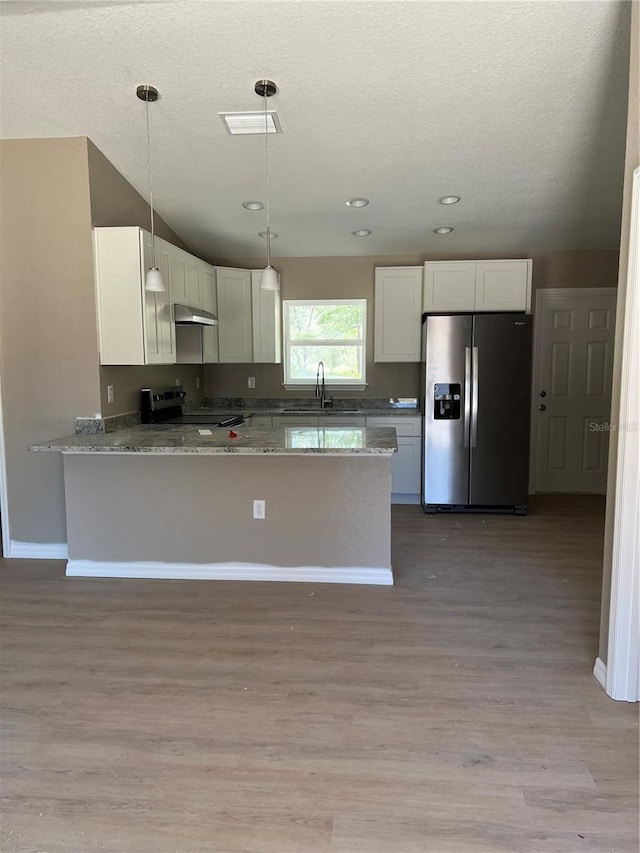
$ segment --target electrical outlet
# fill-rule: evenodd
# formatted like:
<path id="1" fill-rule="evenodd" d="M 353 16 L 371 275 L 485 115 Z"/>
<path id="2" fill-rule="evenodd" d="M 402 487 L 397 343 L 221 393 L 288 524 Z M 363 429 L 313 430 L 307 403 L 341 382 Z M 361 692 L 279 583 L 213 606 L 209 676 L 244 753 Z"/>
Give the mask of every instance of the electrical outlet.
<path id="1" fill-rule="evenodd" d="M 177 378 L 175 380 L 175 385 L 178 386 L 181 384 L 180 380 L 181 379 Z"/>
<path id="2" fill-rule="evenodd" d="M 264 520 L 266 516 L 266 500 L 253 500 L 253 519 L 259 519 Z"/>
<path id="3" fill-rule="evenodd" d="M 109 403 L 113 403 L 114 401 L 114 386 L 112 385 L 108 385 L 107 388 L 107 402 Z"/>
<path id="4" fill-rule="evenodd" d="M 195 381 L 196 389 L 197 390 L 201 389 L 200 388 L 200 378 L 197 376 Z"/>
<path id="5" fill-rule="evenodd" d="M 249 376 L 248 379 L 248 388 L 253 389 L 255 389 L 256 385 L 255 384 L 255 377 L 253 376 Z"/>

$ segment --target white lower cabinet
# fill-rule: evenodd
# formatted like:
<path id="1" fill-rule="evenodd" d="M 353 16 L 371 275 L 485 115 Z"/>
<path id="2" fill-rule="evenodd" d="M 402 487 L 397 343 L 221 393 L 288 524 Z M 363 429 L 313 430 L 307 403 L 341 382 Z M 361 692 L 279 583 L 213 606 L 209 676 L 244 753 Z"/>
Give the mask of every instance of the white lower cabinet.
<path id="1" fill-rule="evenodd" d="M 421 503 L 421 470 L 422 448 L 422 417 L 371 416 L 366 419 L 368 427 L 394 427 L 396 431 L 398 449 L 397 453 L 393 455 L 391 464 L 392 478 L 392 503 L 417 504 Z"/>
<path id="2" fill-rule="evenodd" d="M 421 485 L 421 464 L 422 442 L 420 438 L 405 437 L 397 436 L 398 451 L 392 459 L 392 503 L 420 503 Z"/>

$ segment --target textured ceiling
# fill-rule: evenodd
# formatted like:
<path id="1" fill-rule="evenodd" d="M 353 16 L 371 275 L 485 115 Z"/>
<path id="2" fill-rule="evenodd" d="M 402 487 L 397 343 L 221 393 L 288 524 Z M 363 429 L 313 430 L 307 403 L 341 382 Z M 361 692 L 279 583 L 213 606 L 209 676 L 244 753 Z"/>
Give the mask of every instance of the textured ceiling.
<path id="1" fill-rule="evenodd" d="M 134 95 L 138 83 L 154 84 L 162 95 L 151 111 L 155 207 L 193 250 L 210 258 L 260 256 L 264 251 L 264 213 L 242 209 L 244 199 L 264 199 L 264 136 L 229 137 L 217 112 L 261 109 L 262 103 L 252 88 L 256 80 L 269 76 L 280 88 L 268 105 L 278 113 L 283 134 L 269 137 L 274 256 L 490 252 L 500 254 L 546 248 L 615 248 L 619 241 L 627 88 L 629 4 L 616 2 L 526 2 L 470 2 L 313 0 L 204 2 L 182 0 L 58 2 L 2 2 L 1 134 L 4 138 L 88 136 L 134 186 L 147 197 L 144 105 Z M 346 198 L 365 195 L 372 203 L 360 211 L 346 207 Z M 443 208 L 436 198 L 455 192 L 463 202 Z M 431 229 L 452 224 L 454 233 L 437 237 Z M 371 228 L 370 238 L 352 237 L 355 228 Z"/>

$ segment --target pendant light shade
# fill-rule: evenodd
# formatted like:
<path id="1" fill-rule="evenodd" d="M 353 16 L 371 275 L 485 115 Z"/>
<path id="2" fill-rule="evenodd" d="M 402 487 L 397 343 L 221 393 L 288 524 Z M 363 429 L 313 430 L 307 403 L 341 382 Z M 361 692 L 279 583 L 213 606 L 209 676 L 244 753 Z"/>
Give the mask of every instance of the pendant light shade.
<path id="1" fill-rule="evenodd" d="M 255 93 L 264 98 L 264 105 L 265 160 L 266 213 L 267 264 L 261 275 L 260 288 L 267 291 L 279 291 L 279 281 L 277 272 L 271 263 L 271 244 L 270 211 L 269 174 L 268 143 L 269 130 L 268 125 L 267 100 L 278 90 L 274 82 L 263 78 L 255 83 Z"/>
<path id="2" fill-rule="evenodd" d="M 158 90 L 154 87 L 149 85 L 139 85 L 136 91 L 137 97 L 145 102 L 147 141 L 147 155 L 149 186 L 149 195 L 152 253 L 152 266 L 148 269 L 145 279 L 145 291 L 154 292 L 164 292 L 166 289 L 160 272 L 156 264 L 156 255 L 154 217 L 152 173 L 151 162 L 151 154 L 149 108 L 149 103 L 157 101 L 159 96 Z"/>
<path id="3" fill-rule="evenodd" d="M 260 283 L 260 287 L 262 290 L 273 291 L 279 291 L 279 281 L 277 272 L 273 266 L 269 265 L 265 267 L 262 273 Z"/>
<path id="4" fill-rule="evenodd" d="M 165 292 L 165 287 L 159 268 L 153 267 L 149 269 L 148 268 L 145 279 L 145 290 L 153 292 Z"/>

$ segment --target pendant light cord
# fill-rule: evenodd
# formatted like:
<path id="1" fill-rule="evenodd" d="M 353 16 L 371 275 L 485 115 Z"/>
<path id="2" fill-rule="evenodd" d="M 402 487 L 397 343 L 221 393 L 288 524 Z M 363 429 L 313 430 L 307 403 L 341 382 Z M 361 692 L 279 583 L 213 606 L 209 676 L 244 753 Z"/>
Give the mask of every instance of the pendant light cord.
<path id="1" fill-rule="evenodd" d="M 152 176 L 150 140 L 150 129 L 149 102 L 148 98 L 145 99 L 146 113 L 147 150 L 148 156 L 148 172 L 149 186 L 150 208 L 151 227 L 152 247 L 152 267 L 157 269 L 156 260 L 155 231 L 154 224 L 154 214 L 153 193 Z"/>
<path id="2" fill-rule="evenodd" d="M 268 139 L 268 129 L 267 106 L 268 97 L 267 94 L 267 81 L 265 78 L 263 91 L 264 101 L 265 150 L 265 165 L 266 187 L 266 214 L 267 236 L 267 266 L 271 267 L 271 261 L 270 242 L 271 238 L 270 225 L 270 195 L 269 172 Z"/>

